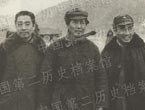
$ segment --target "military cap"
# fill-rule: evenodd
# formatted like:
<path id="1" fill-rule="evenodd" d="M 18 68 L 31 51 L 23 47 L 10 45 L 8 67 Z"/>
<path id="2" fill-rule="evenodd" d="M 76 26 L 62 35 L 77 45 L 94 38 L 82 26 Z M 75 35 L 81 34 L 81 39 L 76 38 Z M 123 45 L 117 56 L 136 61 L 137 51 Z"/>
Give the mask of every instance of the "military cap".
<path id="1" fill-rule="evenodd" d="M 113 21 L 113 24 L 116 25 L 123 25 L 132 24 L 133 26 L 134 23 L 133 18 L 129 15 L 118 15 L 120 16 L 115 17 Z"/>
<path id="2" fill-rule="evenodd" d="M 88 24 L 89 22 L 87 18 L 88 16 L 88 12 L 82 10 L 78 8 L 73 8 L 75 9 L 70 10 L 65 13 L 65 18 L 66 24 L 69 24 L 70 20 L 75 19 L 86 19 L 86 23 Z"/>

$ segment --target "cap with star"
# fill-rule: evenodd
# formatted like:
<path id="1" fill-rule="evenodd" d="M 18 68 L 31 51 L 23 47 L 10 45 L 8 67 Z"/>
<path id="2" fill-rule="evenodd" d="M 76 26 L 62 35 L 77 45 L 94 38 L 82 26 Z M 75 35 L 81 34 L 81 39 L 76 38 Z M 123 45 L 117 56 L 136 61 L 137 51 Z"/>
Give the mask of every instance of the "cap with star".
<path id="1" fill-rule="evenodd" d="M 81 8 L 75 8 L 73 9 L 72 9 L 66 12 L 65 15 L 65 19 L 66 23 L 71 20 L 74 19 L 86 19 L 87 25 L 89 22 L 87 18 L 88 16 L 88 12 L 85 11 L 80 9 Z"/>
<path id="2" fill-rule="evenodd" d="M 134 23 L 133 18 L 129 15 L 118 15 L 120 16 L 115 17 L 113 21 L 113 24 L 116 25 L 123 25 L 132 24 L 133 26 Z"/>

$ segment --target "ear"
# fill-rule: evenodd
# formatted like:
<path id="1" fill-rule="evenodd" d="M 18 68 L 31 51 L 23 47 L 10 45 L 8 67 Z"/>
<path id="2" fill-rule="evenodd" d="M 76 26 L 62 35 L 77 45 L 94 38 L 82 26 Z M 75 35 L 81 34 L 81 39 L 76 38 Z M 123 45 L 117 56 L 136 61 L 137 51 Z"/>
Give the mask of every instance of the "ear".
<path id="1" fill-rule="evenodd" d="M 33 31 L 35 31 L 36 26 L 37 25 L 33 24 L 33 29 L 32 27 Z"/>
<path id="2" fill-rule="evenodd" d="M 135 33 L 135 29 L 133 25 L 132 29 Z"/>
<path id="3" fill-rule="evenodd" d="M 113 31 L 116 32 L 117 31 L 117 27 L 113 24 L 112 23 L 113 29 Z"/>

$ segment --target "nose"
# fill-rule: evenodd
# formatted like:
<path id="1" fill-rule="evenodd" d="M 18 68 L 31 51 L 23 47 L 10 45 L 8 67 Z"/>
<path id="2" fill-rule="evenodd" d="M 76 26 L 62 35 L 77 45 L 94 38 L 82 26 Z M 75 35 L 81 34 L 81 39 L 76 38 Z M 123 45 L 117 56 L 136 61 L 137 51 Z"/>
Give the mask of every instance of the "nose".
<path id="1" fill-rule="evenodd" d="M 23 23 L 22 28 L 24 31 L 26 28 L 26 27 Z"/>
<path id="2" fill-rule="evenodd" d="M 125 32 L 126 34 L 130 34 L 130 32 L 128 28 L 129 27 L 125 27 Z"/>
<path id="3" fill-rule="evenodd" d="M 81 23 L 79 21 L 77 24 L 77 28 L 81 28 Z"/>
<path id="4" fill-rule="evenodd" d="M 130 32 L 127 28 L 125 31 L 126 34 L 130 34 Z"/>

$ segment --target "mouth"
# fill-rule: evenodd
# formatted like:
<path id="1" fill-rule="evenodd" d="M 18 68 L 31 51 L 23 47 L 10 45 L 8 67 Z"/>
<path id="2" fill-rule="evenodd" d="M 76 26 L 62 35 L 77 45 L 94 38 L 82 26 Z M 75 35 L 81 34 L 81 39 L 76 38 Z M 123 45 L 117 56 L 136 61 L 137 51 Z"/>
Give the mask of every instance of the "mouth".
<path id="1" fill-rule="evenodd" d="M 81 31 L 75 31 L 75 33 L 81 37 L 81 36 L 83 32 Z"/>
<path id="2" fill-rule="evenodd" d="M 77 30 L 74 32 L 78 33 L 82 33 L 82 31 L 81 30 Z"/>
<path id="3" fill-rule="evenodd" d="M 20 34 L 25 34 L 29 32 L 27 32 L 20 32 Z"/>
<path id="4" fill-rule="evenodd" d="M 130 35 L 125 35 L 127 36 L 123 36 L 123 38 L 125 42 L 129 42 L 132 38 L 132 36 Z"/>
<path id="5" fill-rule="evenodd" d="M 27 32 L 20 32 L 20 35 L 24 38 L 28 37 L 29 33 Z"/>

